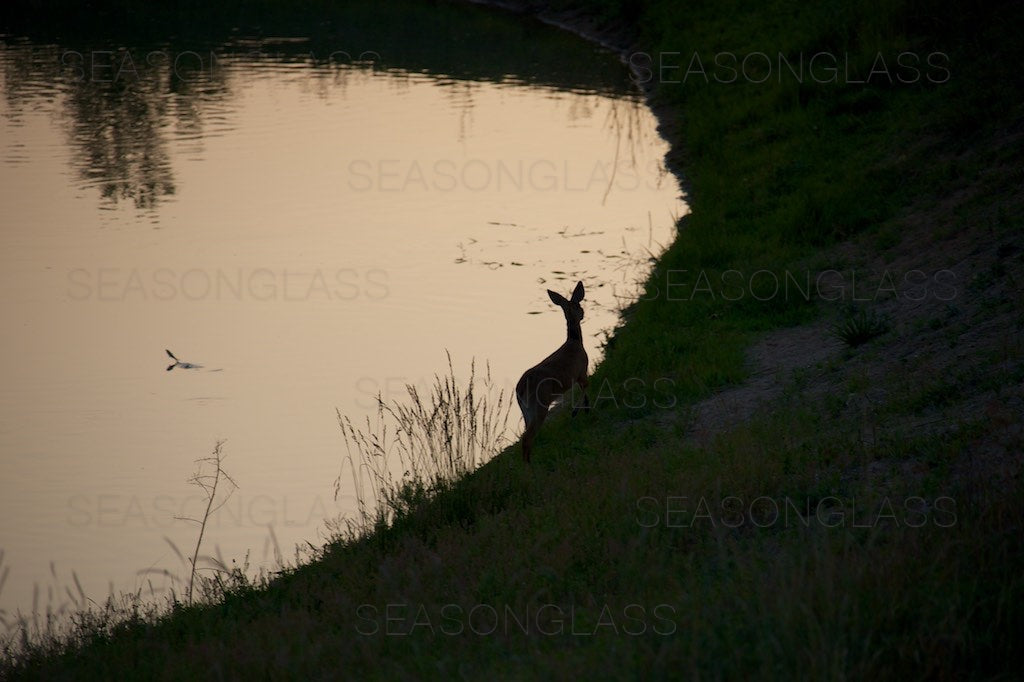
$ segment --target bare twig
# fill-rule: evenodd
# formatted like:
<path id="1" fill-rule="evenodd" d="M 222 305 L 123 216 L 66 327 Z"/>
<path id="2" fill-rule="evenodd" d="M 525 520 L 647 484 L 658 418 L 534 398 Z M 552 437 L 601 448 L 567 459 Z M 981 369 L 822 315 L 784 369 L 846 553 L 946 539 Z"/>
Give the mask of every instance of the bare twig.
<path id="1" fill-rule="evenodd" d="M 197 568 L 198 557 L 208 521 L 211 515 L 224 505 L 238 486 L 235 482 L 222 468 L 223 457 L 222 448 L 225 441 L 221 440 L 216 443 L 213 451 L 209 457 L 197 459 L 198 468 L 188 482 L 203 489 L 206 499 L 206 507 L 201 520 L 189 517 L 174 517 L 178 519 L 192 522 L 198 524 L 200 528 L 193 554 L 190 560 L 191 570 L 187 591 L 187 601 L 191 604 L 193 600 L 193 589 Z M 218 503 L 217 499 L 217 490 L 222 478 L 231 484 L 231 489 Z M 204 465 L 213 467 L 212 473 L 204 473 Z"/>

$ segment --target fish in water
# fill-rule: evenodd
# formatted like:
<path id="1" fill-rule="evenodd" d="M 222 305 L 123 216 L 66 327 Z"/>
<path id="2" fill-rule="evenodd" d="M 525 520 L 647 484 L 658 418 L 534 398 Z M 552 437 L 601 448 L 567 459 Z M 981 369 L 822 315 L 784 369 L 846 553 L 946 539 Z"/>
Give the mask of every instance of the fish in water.
<path id="1" fill-rule="evenodd" d="M 198 369 L 203 367 L 200 365 L 180 361 L 170 350 L 166 349 L 164 350 L 170 358 L 174 360 L 174 363 L 170 365 L 166 368 L 166 371 L 170 371 L 176 368 L 185 369 Z"/>

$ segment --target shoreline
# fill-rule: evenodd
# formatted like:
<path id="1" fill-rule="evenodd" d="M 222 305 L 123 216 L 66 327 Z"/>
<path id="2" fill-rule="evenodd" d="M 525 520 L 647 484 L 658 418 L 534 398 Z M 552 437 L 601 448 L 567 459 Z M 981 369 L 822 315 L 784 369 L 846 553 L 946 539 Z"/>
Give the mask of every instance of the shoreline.
<path id="1" fill-rule="evenodd" d="M 680 159 L 684 152 L 674 141 L 678 135 L 680 126 L 676 112 L 667 104 L 657 100 L 654 80 L 644 81 L 631 77 L 639 75 L 629 58 L 636 47 L 635 41 L 623 25 L 603 28 L 583 9 L 556 11 L 549 10 L 542 2 L 507 0 L 455 0 L 459 3 L 478 6 L 515 15 L 524 16 L 575 35 L 603 49 L 616 54 L 620 62 L 630 71 L 632 84 L 644 98 L 645 105 L 653 114 L 657 122 L 657 132 L 667 144 L 669 149 L 664 158 L 665 166 L 673 175 L 680 188 L 682 199 L 687 202 L 692 190 Z M 681 229 L 689 219 L 690 211 L 680 217 L 677 226 Z"/>

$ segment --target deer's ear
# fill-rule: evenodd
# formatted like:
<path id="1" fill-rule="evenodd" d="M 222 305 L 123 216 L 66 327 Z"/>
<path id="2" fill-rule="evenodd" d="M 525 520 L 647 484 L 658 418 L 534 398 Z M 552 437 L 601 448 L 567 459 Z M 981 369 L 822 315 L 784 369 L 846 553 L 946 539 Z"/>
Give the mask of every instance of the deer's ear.
<path id="1" fill-rule="evenodd" d="M 579 281 L 576 286 L 572 294 L 571 300 L 573 303 L 577 303 L 583 300 L 585 295 L 584 288 L 582 281 Z"/>
<path id="2" fill-rule="evenodd" d="M 551 290 L 547 290 L 548 295 L 552 302 L 561 307 L 569 303 L 562 295 L 561 295 Z"/>

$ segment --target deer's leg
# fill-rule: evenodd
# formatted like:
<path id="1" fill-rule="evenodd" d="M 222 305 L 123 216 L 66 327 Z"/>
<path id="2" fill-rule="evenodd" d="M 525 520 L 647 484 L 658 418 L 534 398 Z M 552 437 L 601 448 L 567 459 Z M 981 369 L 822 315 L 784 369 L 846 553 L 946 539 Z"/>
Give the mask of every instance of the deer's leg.
<path id="1" fill-rule="evenodd" d="M 583 398 L 582 405 L 575 405 L 570 416 L 574 417 L 581 409 L 585 409 L 589 410 L 590 406 L 589 399 L 586 390 L 588 383 L 587 379 L 585 377 L 582 379 L 577 381 L 578 385 L 583 389 Z"/>
<path id="2" fill-rule="evenodd" d="M 530 410 L 530 417 L 522 439 L 524 462 L 529 463 L 532 450 L 533 441 L 540 427 L 545 420 L 548 412 L 548 408 L 542 404 L 538 404 Z"/>
<path id="3" fill-rule="evenodd" d="M 535 420 L 533 417 L 533 409 L 529 394 L 530 392 L 528 379 L 528 375 L 524 374 L 516 388 L 516 393 L 517 401 L 521 410 L 525 425 L 525 429 L 522 438 L 522 448 L 523 458 L 525 462 L 529 463 L 532 444 L 536 431 Z"/>
<path id="4" fill-rule="evenodd" d="M 532 443 L 537 431 L 537 425 L 535 421 L 528 424 L 522 438 L 522 451 L 524 462 L 528 464 L 530 463 Z"/>

